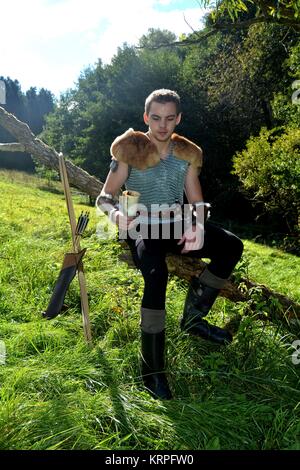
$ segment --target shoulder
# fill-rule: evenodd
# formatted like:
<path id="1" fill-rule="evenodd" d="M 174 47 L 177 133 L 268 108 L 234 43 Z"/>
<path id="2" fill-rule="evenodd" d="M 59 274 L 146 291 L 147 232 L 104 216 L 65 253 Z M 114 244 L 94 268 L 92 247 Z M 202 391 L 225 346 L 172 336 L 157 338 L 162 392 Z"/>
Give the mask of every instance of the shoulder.
<path id="1" fill-rule="evenodd" d="M 128 129 L 125 133 L 117 137 L 113 142 L 110 149 L 111 156 L 120 162 L 122 162 L 139 169 L 145 169 L 159 163 L 160 158 L 156 147 L 144 133 L 139 131 L 135 131 L 132 129 Z"/>
<path id="2" fill-rule="evenodd" d="M 174 133 L 171 139 L 174 146 L 173 153 L 177 158 L 188 161 L 194 169 L 195 168 L 199 173 L 203 163 L 203 152 L 201 148 L 193 142 L 188 139 L 184 137 Z"/>
<path id="3" fill-rule="evenodd" d="M 135 168 L 142 170 L 157 165 L 160 161 L 159 153 L 156 146 L 148 137 L 144 132 L 136 131 L 130 128 L 124 133 L 116 138 L 113 142 L 110 149 L 111 156 L 120 162 L 123 162 Z M 186 138 L 175 133 L 171 136 L 171 141 L 173 144 L 173 155 L 179 159 L 187 161 L 199 172 L 202 166 L 203 158 L 203 153 L 201 148 L 193 142 Z"/>

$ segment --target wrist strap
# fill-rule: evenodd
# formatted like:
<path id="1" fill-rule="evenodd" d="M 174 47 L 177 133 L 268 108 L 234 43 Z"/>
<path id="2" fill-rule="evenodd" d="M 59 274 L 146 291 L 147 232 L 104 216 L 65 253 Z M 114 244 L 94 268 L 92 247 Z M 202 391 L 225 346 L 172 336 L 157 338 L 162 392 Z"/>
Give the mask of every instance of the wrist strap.
<path id="1" fill-rule="evenodd" d="M 211 204 L 203 201 L 198 201 L 192 204 L 192 225 L 196 225 L 197 223 L 197 208 L 202 207 L 203 207 L 204 212 L 203 215 L 203 222 L 205 223 L 208 219 L 210 216 L 210 214 Z"/>
<path id="2" fill-rule="evenodd" d="M 115 214 L 118 210 L 116 207 L 114 208 L 109 212 L 108 217 L 111 222 L 115 224 L 116 223 Z"/>
<path id="3" fill-rule="evenodd" d="M 113 219 L 115 212 L 119 210 L 119 205 L 114 199 L 112 195 L 103 191 L 101 191 L 100 195 L 97 197 L 96 202 L 96 207 L 100 209 L 104 214 L 106 214 L 111 222 L 116 223 Z"/>

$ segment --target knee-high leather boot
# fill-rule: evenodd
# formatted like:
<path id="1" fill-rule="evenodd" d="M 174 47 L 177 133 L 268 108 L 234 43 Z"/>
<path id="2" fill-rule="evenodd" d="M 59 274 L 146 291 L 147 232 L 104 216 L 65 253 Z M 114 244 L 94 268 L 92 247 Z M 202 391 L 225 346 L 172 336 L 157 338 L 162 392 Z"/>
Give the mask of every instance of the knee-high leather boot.
<path id="1" fill-rule="evenodd" d="M 230 332 L 219 327 L 212 325 L 203 319 L 209 312 L 217 297 L 220 291 L 220 288 L 210 286 L 203 282 L 203 278 L 207 281 L 212 281 L 211 284 L 220 285 L 222 280 L 206 270 L 204 276 L 200 275 L 200 277 L 193 277 L 189 287 L 185 302 L 183 315 L 181 321 L 181 329 L 192 335 L 199 336 L 217 343 L 222 344 L 228 343 L 232 341 L 232 336 Z"/>
<path id="2" fill-rule="evenodd" d="M 157 399 L 171 399 L 172 396 L 165 373 L 164 348 L 165 350 L 165 330 L 158 333 L 148 333 L 142 330 L 141 331 L 141 346 L 142 360 L 141 364 L 143 383 L 152 396 Z"/>

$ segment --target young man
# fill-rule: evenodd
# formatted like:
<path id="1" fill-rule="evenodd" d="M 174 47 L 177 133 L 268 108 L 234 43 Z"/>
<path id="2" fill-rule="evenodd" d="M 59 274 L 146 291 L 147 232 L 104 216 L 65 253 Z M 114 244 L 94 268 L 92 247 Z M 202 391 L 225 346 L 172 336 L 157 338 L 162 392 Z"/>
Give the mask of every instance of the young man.
<path id="1" fill-rule="evenodd" d="M 164 352 L 165 344 L 165 301 L 168 273 L 165 257 L 168 252 L 212 260 L 199 277 L 194 276 L 189 286 L 181 320 L 181 330 L 223 344 L 232 341 L 232 335 L 226 330 L 209 324 L 204 318 L 208 313 L 224 284 L 242 255 L 243 247 L 241 240 L 231 233 L 214 225 L 206 220 L 210 205 L 204 202 L 202 191 L 198 176 L 202 165 L 202 150 L 189 140 L 174 133 L 175 128 L 181 120 L 180 98 L 175 91 L 160 89 L 151 93 L 145 101 L 144 123 L 149 127 L 146 133 L 129 130 L 115 140 L 111 147 L 112 160 L 108 176 L 96 203 L 122 231 L 131 250 L 135 264 L 141 270 L 144 280 L 144 291 L 141 306 L 141 335 L 142 373 L 144 384 L 153 397 L 163 399 L 172 398 L 165 372 Z M 140 192 L 138 216 L 134 218 L 126 215 L 115 201 L 115 197 L 123 184 L 127 190 Z M 184 191 L 189 204 L 183 204 Z"/>

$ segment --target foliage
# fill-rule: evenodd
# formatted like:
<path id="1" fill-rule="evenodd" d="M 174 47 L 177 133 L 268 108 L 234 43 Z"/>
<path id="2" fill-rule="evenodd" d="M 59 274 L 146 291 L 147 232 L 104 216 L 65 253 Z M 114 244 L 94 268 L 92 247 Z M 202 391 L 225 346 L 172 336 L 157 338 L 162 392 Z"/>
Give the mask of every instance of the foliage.
<path id="1" fill-rule="evenodd" d="M 299 62 L 300 52 L 299 41 L 295 41 L 292 36 L 288 39 L 289 49 L 289 54 L 284 61 L 284 54 L 281 61 L 283 74 L 281 80 L 275 89 L 272 74 L 273 66 L 269 68 L 270 86 L 269 91 L 264 87 L 268 82 L 266 78 L 260 82 L 265 90 L 265 96 L 269 95 L 269 107 L 272 124 L 268 130 L 263 129 L 258 137 L 252 137 L 246 144 L 246 149 L 235 156 L 234 161 L 234 173 L 238 175 L 244 189 L 251 198 L 254 205 L 263 206 L 266 212 L 284 218 L 290 232 L 297 236 L 299 228 L 299 189 L 300 185 L 299 166 L 299 142 L 300 106 L 293 101 L 293 90 L 292 86 L 300 74 Z M 292 238 L 287 244 L 297 250 L 295 243 Z M 258 69 L 262 77 L 266 68 Z M 274 54 L 274 64 L 276 59 Z"/>
<path id="2" fill-rule="evenodd" d="M 291 48 L 289 56 L 284 63 L 284 65 L 287 71 L 288 78 L 285 89 L 275 94 L 272 103 L 273 114 L 278 125 L 288 125 L 289 127 L 300 128 L 300 101 L 299 97 L 300 91 L 300 43 L 298 42 L 295 46 Z"/>
<path id="3" fill-rule="evenodd" d="M 300 209 L 299 205 L 300 195 L 300 130 L 291 128 L 268 130 L 263 128 L 258 137 L 253 137 L 248 140 L 245 150 L 238 152 L 234 158 L 234 171 L 239 177 L 242 182 L 244 187 L 251 195 L 254 203 L 262 202 L 268 211 L 279 213 L 285 219 L 292 232 L 299 223 Z"/>
<path id="4" fill-rule="evenodd" d="M 228 14 L 231 20 L 233 21 L 240 18 L 241 13 L 247 12 L 253 4 L 256 8 L 257 15 L 262 16 L 266 19 L 281 20 L 297 20 L 300 16 L 300 6 L 297 0 L 289 1 L 291 0 L 245 0 L 200 0 L 199 3 L 205 7 L 209 7 L 213 8 L 212 17 L 215 21 L 227 14 Z"/>
<path id="5" fill-rule="evenodd" d="M 0 76 L 0 80 L 4 81 L 6 90 L 6 104 L 2 105 L 7 111 L 12 113 L 20 119 L 28 124 L 31 129 L 35 134 L 39 134 L 42 130 L 45 122 L 45 116 L 54 110 L 54 98 L 51 92 L 43 88 L 38 91 L 35 87 L 31 87 L 24 95 L 19 82 L 8 77 L 6 78 Z M 30 155 L 22 153 L 0 152 L 0 167 L 5 168 L 13 168 L 30 171 L 34 171 L 34 165 Z M 0 127 L 0 142 L 12 142 L 12 137 L 8 132 Z"/>
<path id="6" fill-rule="evenodd" d="M 125 44 L 112 59 L 111 63 L 105 66 L 99 61 L 94 68 L 86 69 L 81 75 L 75 88 L 62 95 L 61 99 L 54 113 L 47 117 L 47 126 L 42 136 L 49 144 L 60 150 L 88 171 L 104 180 L 106 176 L 110 160 L 109 155 L 109 149 L 113 139 L 130 127 L 138 129 L 144 125 L 142 118 L 145 98 L 153 89 L 158 87 L 175 88 L 178 82 L 177 78 L 180 68 L 180 59 L 176 52 L 160 51 L 156 53 L 146 50 L 138 50 Z M 169 41 L 174 37 L 170 32 L 151 29 L 148 35 L 141 38 L 141 43 L 155 44 L 163 38 Z"/>
<path id="7" fill-rule="evenodd" d="M 274 92 L 279 92 L 286 83 L 287 68 L 282 67 L 289 56 L 289 49 L 297 42 L 297 35 L 281 26 L 257 25 L 247 32 L 221 33 L 206 39 L 200 44 L 182 49 L 178 47 L 150 49 L 164 42 L 170 44 L 175 38 L 170 32 L 152 29 L 141 38 L 137 49 L 124 45 L 113 58 L 110 64 L 105 66 L 100 62 L 82 73 L 75 88 L 63 94 L 54 113 L 47 117 L 47 126 L 42 136 L 45 140 L 87 170 L 104 181 L 108 171 L 110 146 L 113 139 L 130 127 L 143 130 L 144 125 L 142 119 L 144 98 L 154 89 L 163 87 L 176 89 L 183 98 L 183 119 L 178 131 L 198 143 L 204 150 L 205 159 L 202 180 L 206 197 L 213 202 L 217 212 L 225 216 L 234 217 L 249 213 L 249 205 L 238 192 L 237 179 L 230 174 L 232 166 L 231 157 L 234 152 L 243 148 L 245 141 L 253 133 L 258 133 L 261 126 L 266 125 L 271 128 L 273 124 L 271 104 Z"/>
<path id="8" fill-rule="evenodd" d="M 298 42 L 297 35 L 286 27 L 262 24 L 253 26 L 247 31 L 239 31 L 227 33 L 221 32 L 202 41 L 198 44 L 190 47 L 183 63 L 181 81 L 184 98 L 188 101 L 191 114 L 185 113 L 184 117 L 187 122 L 186 128 L 189 135 L 201 144 L 204 150 L 205 162 L 202 175 L 202 181 L 205 196 L 211 201 L 220 216 L 241 219 L 252 212 L 244 199 L 240 196 L 241 192 L 236 179 L 230 177 L 232 166 L 232 156 L 237 150 L 241 150 L 250 136 L 258 134 L 262 126 L 267 126 L 270 130 L 276 123 L 272 108 L 274 94 L 282 92 L 286 100 L 290 99 L 289 90 L 292 82 L 287 61 L 294 45 Z M 255 206 L 254 212 L 258 214 L 259 207 Z"/>

